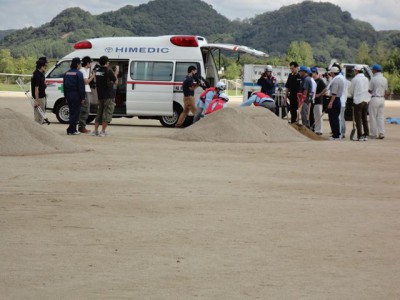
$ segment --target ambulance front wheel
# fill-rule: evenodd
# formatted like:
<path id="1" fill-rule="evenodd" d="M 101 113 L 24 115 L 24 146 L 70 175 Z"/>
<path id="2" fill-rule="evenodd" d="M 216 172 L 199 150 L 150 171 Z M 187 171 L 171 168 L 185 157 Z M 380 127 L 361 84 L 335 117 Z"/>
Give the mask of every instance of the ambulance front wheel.
<path id="1" fill-rule="evenodd" d="M 161 116 L 160 118 L 160 122 L 163 126 L 168 127 L 174 127 L 178 120 L 179 116 L 183 109 L 182 108 L 178 103 L 174 103 L 173 106 L 173 112 L 172 116 Z"/>
<path id="2" fill-rule="evenodd" d="M 68 105 L 65 100 L 61 100 L 57 105 L 54 111 L 56 117 L 60 123 L 64 124 L 68 124 L 69 120 L 69 109 Z"/>

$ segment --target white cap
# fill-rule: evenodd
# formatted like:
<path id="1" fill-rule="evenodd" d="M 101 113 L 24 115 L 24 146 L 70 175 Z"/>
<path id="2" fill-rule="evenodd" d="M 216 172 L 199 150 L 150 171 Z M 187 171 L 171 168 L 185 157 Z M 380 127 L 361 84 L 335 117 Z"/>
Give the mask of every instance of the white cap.
<path id="1" fill-rule="evenodd" d="M 340 72 L 338 67 L 334 67 L 336 66 L 332 67 L 331 67 L 329 71 L 329 73 L 333 73 L 338 74 Z"/>
<path id="2" fill-rule="evenodd" d="M 360 71 L 363 70 L 363 66 L 361 65 L 356 65 L 354 68 L 354 70 Z"/>

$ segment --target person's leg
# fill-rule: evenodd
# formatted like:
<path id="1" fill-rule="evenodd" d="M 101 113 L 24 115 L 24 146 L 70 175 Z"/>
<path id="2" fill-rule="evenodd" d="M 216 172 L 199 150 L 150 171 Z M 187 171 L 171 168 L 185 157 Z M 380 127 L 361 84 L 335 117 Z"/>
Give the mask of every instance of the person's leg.
<path id="1" fill-rule="evenodd" d="M 272 112 L 275 113 L 276 109 L 276 103 L 274 102 L 273 102 L 266 101 L 262 102 L 260 106 L 262 106 L 268 109 Z"/>
<path id="2" fill-rule="evenodd" d="M 184 97 L 184 106 L 183 110 L 180 115 L 176 124 L 176 127 L 181 127 L 183 124 L 190 110 L 190 106 L 191 100 L 190 102 L 190 97 Z"/>
<path id="3" fill-rule="evenodd" d="M 102 135 L 107 135 L 106 131 L 108 124 L 112 121 L 112 117 L 114 110 L 115 107 L 114 102 L 112 98 L 108 99 L 105 99 L 104 102 L 104 106 L 102 118 L 102 132 L 101 130 Z"/>
<path id="4" fill-rule="evenodd" d="M 309 104 L 306 102 L 304 102 L 302 106 L 301 110 L 300 114 L 301 113 L 302 124 L 308 127 L 309 127 L 308 112 Z"/>
<path id="5" fill-rule="evenodd" d="M 78 95 L 77 95 L 70 101 L 70 124 L 69 133 L 73 133 L 77 132 L 77 131 L 76 127 L 79 120 L 79 116 L 80 112 L 81 102 Z"/>
<path id="6" fill-rule="evenodd" d="M 362 103 L 360 104 L 355 104 L 353 107 L 354 117 L 354 121 L 356 125 L 357 133 L 357 139 L 359 139 L 363 136 L 362 129 Z"/>
<path id="7" fill-rule="evenodd" d="M 345 113 L 345 107 L 341 106 L 339 114 L 340 114 L 339 120 L 340 124 L 340 133 L 342 137 L 345 137 L 346 128 Z"/>
<path id="8" fill-rule="evenodd" d="M 372 98 L 369 104 L 369 109 L 368 107 L 369 113 L 370 131 L 371 136 L 376 137 L 378 137 L 377 122 L 377 116 L 376 118 L 377 112 L 377 100 L 376 98 Z"/>
<path id="9" fill-rule="evenodd" d="M 98 134 L 98 130 L 99 126 L 103 121 L 103 117 L 104 103 L 104 99 L 99 99 L 98 101 L 96 117 L 95 122 L 95 126 L 94 130 L 93 135 L 97 135 Z"/>
<path id="10" fill-rule="evenodd" d="M 366 102 L 362 102 L 361 105 L 361 119 L 363 127 L 363 135 L 364 137 L 368 137 L 369 135 L 368 118 L 368 103 Z"/>
<path id="11" fill-rule="evenodd" d="M 384 98 L 379 98 L 379 101 L 377 109 L 377 117 L 376 119 L 378 132 L 378 136 L 379 138 L 383 138 L 385 134 L 385 127 L 384 108 Z"/>
<path id="12" fill-rule="evenodd" d="M 291 123 L 296 123 L 297 119 L 297 114 L 298 104 L 297 99 L 290 99 L 290 109 L 291 119 Z"/>
<path id="13" fill-rule="evenodd" d="M 198 106 L 197 111 L 194 117 L 193 122 L 194 123 L 198 121 L 202 116 L 203 110 L 204 110 L 203 108 Z"/>
<path id="14" fill-rule="evenodd" d="M 85 99 L 81 104 L 81 108 L 79 117 L 79 121 L 78 130 L 81 132 L 85 131 L 86 127 L 86 119 L 87 121 L 89 111 L 88 110 L 89 108 L 88 93 L 86 93 L 85 98 Z"/>
<path id="15" fill-rule="evenodd" d="M 309 108 L 309 112 L 308 116 L 309 126 L 311 127 L 315 122 L 314 110 L 315 104 L 314 104 L 311 102 L 310 101 Z M 311 130 L 314 130 L 314 128 L 311 128 Z"/>
<path id="16" fill-rule="evenodd" d="M 339 121 L 340 111 L 340 99 L 338 98 L 336 98 L 333 103 L 332 108 L 328 110 L 329 120 L 330 125 L 332 133 L 332 138 L 338 139 L 340 135 L 340 125 Z"/>
<path id="17" fill-rule="evenodd" d="M 323 121 L 321 117 L 322 117 L 322 105 L 320 104 L 315 104 L 313 110 L 315 122 L 314 120 L 314 131 L 319 134 L 322 134 L 323 132 Z"/>

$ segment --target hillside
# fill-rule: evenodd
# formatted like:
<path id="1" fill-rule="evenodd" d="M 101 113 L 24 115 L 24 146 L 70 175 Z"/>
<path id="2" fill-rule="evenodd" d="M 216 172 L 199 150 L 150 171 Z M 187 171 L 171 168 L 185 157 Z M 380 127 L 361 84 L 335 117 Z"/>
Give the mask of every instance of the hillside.
<path id="1" fill-rule="evenodd" d="M 64 10 L 51 21 L 37 28 L 27 28 L 13 31 L 9 33 L 0 32 L 0 48 L 10 48 L 14 57 L 25 56 L 38 56 L 45 55 L 52 58 L 57 58 L 61 57 L 70 51 L 73 43 L 82 39 L 106 36 L 154 36 L 168 34 L 192 34 L 205 36 L 210 41 L 241 44 L 265 51 L 272 55 L 282 56 L 286 54 L 288 47 L 292 41 L 304 41 L 312 45 L 315 61 L 320 62 L 328 62 L 332 57 L 342 60 L 353 61 L 358 49 L 360 42 L 367 42 L 372 49 L 378 41 L 383 41 L 384 46 L 389 49 L 400 45 L 400 31 L 392 31 L 378 32 L 368 23 L 353 19 L 350 13 L 342 11 L 340 7 L 329 3 L 307 1 L 302 3 L 283 7 L 278 10 L 258 15 L 253 18 L 242 21 L 231 21 L 219 13 L 210 5 L 200 0 L 154 0 L 145 4 L 134 6 L 128 5 L 115 11 L 105 13 L 95 16 L 78 8 L 72 8 Z M 176 7 L 182 8 L 177 11 Z"/>
<path id="2" fill-rule="evenodd" d="M 356 51 L 360 42 L 365 41 L 372 45 L 376 43 L 378 39 L 378 34 L 369 23 L 354 20 L 348 12 L 343 12 L 338 6 L 328 3 L 319 3 L 307 1 L 300 4 L 292 5 L 283 7 L 277 11 L 269 12 L 259 15 L 249 21 L 246 25 L 246 29 L 241 32 L 237 38 L 238 43 L 246 43 L 251 45 L 255 48 L 267 47 L 270 54 L 275 54 L 280 55 L 285 54 L 291 41 L 305 41 L 312 45 L 317 60 L 321 61 L 333 57 L 340 59 L 351 59 Z"/>

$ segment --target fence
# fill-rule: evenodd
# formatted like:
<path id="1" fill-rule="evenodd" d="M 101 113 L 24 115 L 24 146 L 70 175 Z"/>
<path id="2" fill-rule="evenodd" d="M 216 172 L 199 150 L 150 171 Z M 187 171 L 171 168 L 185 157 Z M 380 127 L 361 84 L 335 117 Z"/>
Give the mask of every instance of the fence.
<path id="1" fill-rule="evenodd" d="M 226 90 L 230 92 L 231 96 L 232 94 L 232 93 L 236 96 L 241 96 L 243 93 L 242 79 L 229 80 L 225 79 L 221 79 L 221 81 L 225 83 L 226 87 Z"/>
<path id="2" fill-rule="evenodd" d="M 6 84 L 16 84 L 16 79 L 19 77 L 29 77 L 29 78 L 33 75 L 29 74 L 29 75 L 24 74 L 20 74 L 4 73 L 0 73 L 0 82 Z"/>

